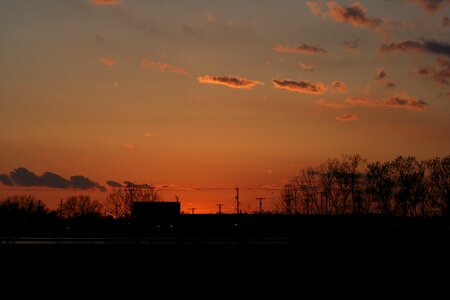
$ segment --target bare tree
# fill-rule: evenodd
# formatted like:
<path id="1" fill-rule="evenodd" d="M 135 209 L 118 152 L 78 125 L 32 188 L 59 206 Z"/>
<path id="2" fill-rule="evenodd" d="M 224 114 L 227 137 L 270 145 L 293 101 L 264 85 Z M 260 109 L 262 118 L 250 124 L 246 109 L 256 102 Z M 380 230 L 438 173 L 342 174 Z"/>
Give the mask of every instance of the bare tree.
<path id="1" fill-rule="evenodd" d="M 391 201 L 394 189 L 394 183 L 392 175 L 392 166 L 390 162 L 381 163 L 377 161 L 373 163 L 368 164 L 367 178 L 366 189 L 366 193 L 370 199 L 367 200 L 371 203 L 375 203 L 378 211 L 385 215 L 390 215 L 393 213 L 392 208 Z"/>
<path id="2" fill-rule="evenodd" d="M 49 211 L 45 204 L 41 201 L 36 199 L 33 195 L 22 195 L 20 196 L 10 196 L 1 201 L 0 202 L 0 215 L 9 218 L 19 218 L 24 221 L 38 217 L 46 215 L 50 212 Z"/>
<path id="3" fill-rule="evenodd" d="M 63 205 L 64 216 L 68 218 L 92 217 L 98 217 L 102 215 L 102 210 L 103 206 L 98 200 L 93 200 L 88 196 L 79 195 L 81 196 L 74 196 L 67 198 Z"/>
<path id="4" fill-rule="evenodd" d="M 124 186 L 114 190 L 108 194 L 105 204 L 106 208 L 110 215 L 114 216 L 116 218 L 129 218 L 131 217 L 133 202 L 157 202 L 162 200 L 160 196 L 151 185 L 145 184 L 136 184 L 126 181 Z"/>
<path id="5" fill-rule="evenodd" d="M 425 170 L 424 163 L 420 162 L 414 157 L 410 156 L 406 157 L 399 156 L 392 162 L 393 178 L 395 183 L 394 194 L 397 214 L 405 216 L 408 215 L 413 216 L 417 215 L 417 208 L 419 207 L 422 215 L 425 215 Z"/>
<path id="6" fill-rule="evenodd" d="M 450 156 L 445 156 L 447 157 L 441 158 L 437 157 L 426 162 L 426 165 L 428 173 L 428 190 L 427 188 L 428 201 L 431 206 L 431 214 L 435 214 L 445 215 L 450 219 Z"/>
<path id="7" fill-rule="evenodd" d="M 315 213 L 316 214 L 325 214 L 325 207 L 322 202 L 319 201 L 320 191 L 320 182 L 319 173 L 316 169 L 312 167 L 308 167 L 301 170 L 294 180 L 300 193 L 301 198 L 303 201 L 301 205 L 303 212 L 307 214 Z"/>

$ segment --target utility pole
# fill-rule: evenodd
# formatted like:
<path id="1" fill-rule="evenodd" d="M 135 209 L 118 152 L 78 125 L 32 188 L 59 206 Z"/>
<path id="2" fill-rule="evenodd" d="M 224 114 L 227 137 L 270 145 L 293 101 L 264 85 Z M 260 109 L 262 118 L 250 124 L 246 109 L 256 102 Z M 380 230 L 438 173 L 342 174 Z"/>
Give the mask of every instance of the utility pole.
<path id="1" fill-rule="evenodd" d="M 259 200 L 259 214 L 262 214 L 262 201 L 266 199 L 262 197 L 258 197 L 255 199 Z"/>
<path id="2" fill-rule="evenodd" d="M 179 197 L 176 195 L 175 194 L 176 202 L 179 202 Z"/>
<path id="3" fill-rule="evenodd" d="M 192 214 L 194 214 L 196 209 L 197 208 L 191 208 Z"/>
<path id="4" fill-rule="evenodd" d="M 222 214 L 221 207 L 225 204 L 220 203 L 215 205 L 219 206 L 218 207 L 218 210 L 219 208 L 218 214 Z"/>
<path id="5" fill-rule="evenodd" d="M 238 214 L 240 213 L 240 209 L 239 194 L 239 188 L 236 188 L 236 213 Z"/>

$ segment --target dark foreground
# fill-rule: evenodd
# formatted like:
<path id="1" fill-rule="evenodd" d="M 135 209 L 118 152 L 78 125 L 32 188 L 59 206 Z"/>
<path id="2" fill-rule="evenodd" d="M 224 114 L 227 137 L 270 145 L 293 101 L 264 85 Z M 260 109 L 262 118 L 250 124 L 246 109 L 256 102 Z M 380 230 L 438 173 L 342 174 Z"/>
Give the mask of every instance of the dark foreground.
<path id="1" fill-rule="evenodd" d="M 2 228 L 0 255 L 3 265 L 47 266 L 105 269 L 123 268 L 180 269 L 203 266 L 226 269 L 267 266 L 282 267 L 297 264 L 305 267 L 309 265 L 327 267 L 354 264 L 363 267 L 379 267 L 388 265 L 387 261 L 395 261 L 396 266 L 416 266 L 421 264 L 443 266 L 450 261 L 450 225 L 445 218 L 390 218 L 375 216 L 301 216 L 279 215 L 181 215 L 175 217 L 154 219 L 150 221 L 118 222 L 114 220 L 67 220 L 49 224 L 16 225 Z"/>

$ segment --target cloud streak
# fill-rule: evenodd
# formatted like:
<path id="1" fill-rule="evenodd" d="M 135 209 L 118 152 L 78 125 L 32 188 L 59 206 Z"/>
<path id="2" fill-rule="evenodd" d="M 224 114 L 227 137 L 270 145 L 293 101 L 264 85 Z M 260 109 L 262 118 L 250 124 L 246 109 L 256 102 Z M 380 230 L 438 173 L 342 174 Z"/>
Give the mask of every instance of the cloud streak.
<path id="1" fill-rule="evenodd" d="M 121 4 L 121 1 L 119 0 L 92 0 L 92 4 L 93 3 L 97 5 L 116 5 Z"/>
<path id="2" fill-rule="evenodd" d="M 311 65 L 309 65 L 301 62 L 300 61 L 299 66 L 302 70 L 309 71 L 314 71 L 314 67 Z"/>
<path id="3" fill-rule="evenodd" d="M 430 13 L 434 13 L 439 10 L 450 4 L 450 0 L 408 0 L 408 2 L 413 3 L 415 3 L 421 6 L 424 10 L 425 11 Z"/>
<path id="4" fill-rule="evenodd" d="M 340 109 L 344 107 L 345 105 L 341 103 L 337 103 L 327 102 L 327 101 L 323 99 L 320 99 L 314 102 L 315 104 L 316 105 L 328 108 L 335 109 Z"/>
<path id="5" fill-rule="evenodd" d="M 366 10 L 359 2 L 355 2 L 355 3 L 349 6 L 344 6 L 339 4 L 334 1 L 329 1 L 326 8 L 319 4 L 311 1 L 307 1 L 306 4 L 309 8 L 312 14 L 317 15 L 321 15 L 325 17 L 329 18 L 337 22 L 350 24 L 355 27 L 364 27 L 373 30 L 377 30 L 385 23 L 381 18 L 369 16 L 366 15 Z"/>
<path id="6" fill-rule="evenodd" d="M 104 65 L 110 67 L 112 67 L 116 62 L 115 60 L 109 57 L 105 57 L 107 58 L 99 58 L 99 61 Z"/>
<path id="7" fill-rule="evenodd" d="M 272 80 L 273 86 L 276 88 L 281 89 L 285 89 L 289 91 L 294 92 L 305 94 L 315 94 L 317 95 L 325 93 L 327 90 L 326 86 L 322 83 L 321 82 L 315 83 L 311 83 L 308 81 L 303 81 L 281 80 Z"/>
<path id="8" fill-rule="evenodd" d="M 50 172 L 46 172 L 39 176 L 23 167 L 20 167 L 10 172 L 9 175 L 5 174 L 0 174 L 0 182 L 7 186 L 39 187 L 43 187 L 65 189 L 97 190 L 103 191 L 107 190 L 104 187 L 84 176 L 80 175 L 71 176 L 69 180 L 57 174 Z"/>
<path id="9" fill-rule="evenodd" d="M 335 92 L 346 93 L 347 91 L 347 86 L 344 82 L 340 81 L 333 81 L 331 85 L 331 90 Z"/>
<path id="10" fill-rule="evenodd" d="M 345 102 L 347 105 L 354 106 L 385 107 L 395 108 L 409 110 L 421 111 L 426 109 L 428 105 L 425 101 L 408 95 L 407 93 L 403 92 L 396 96 L 395 96 L 380 100 L 374 100 L 364 97 L 354 97 L 346 99 Z"/>
<path id="11" fill-rule="evenodd" d="M 438 64 L 437 67 L 419 67 L 417 70 L 417 74 L 418 74 L 424 77 L 429 78 L 440 84 L 449 85 L 450 83 L 450 60 L 443 59 L 439 59 L 437 60 Z"/>
<path id="12" fill-rule="evenodd" d="M 232 88 L 239 89 L 251 89 L 257 85 L 262 84 L 264 84 L 262 82 L 254 80 L 247 79 L 235 76 L 216 76 L 204 75 L 206 76 L 201 76 L 197 78 L 199 83 L 207 84 L 211 84 L 222 85 Z"/>
<path id="13" fill-rule="evenodd" d="M 275 51 L 281 53 L 288 53 L 309 54 L 314 54 L 327 53 L 328 51 L 317 45 L 312 45 L 302 44 L 301 46 L 295 47 L 288 47 L 281 44 L 277 44 L 273 49 Z"/>
<path id="14" fill-rule="evenodd" d="M 187 75 L 189 74 L 187 70 L 183 68 L 179 67 L 175 67 L 170 65 L 166 63 L 149 61 L 150 60 L 144 59 L 143 59 L 141 63 L 141 67 L 144 69 L 149 70 L 157 70 L 161 72 L 166 72 L 183 75 Z"/>
<path id="15" fill-rule="evenodd" d="M 358 120 L 358 116 L 355 114 L 345 114 L 343 115 L 338 116 L 335 118 L 337 121 L 344 122 L 349 122 Z"/>
<path id="16" fill-rule="evenodd" d="M 450 44 L 445 42 L 438 41 L 432 40 L 425 40 L 421 42 L 408 40 L 397 43 L 382 44 L 379 50 L 379 54 L 383 54 L 395 52 L 426 52 L 441 55 L 450 56 Z"/>

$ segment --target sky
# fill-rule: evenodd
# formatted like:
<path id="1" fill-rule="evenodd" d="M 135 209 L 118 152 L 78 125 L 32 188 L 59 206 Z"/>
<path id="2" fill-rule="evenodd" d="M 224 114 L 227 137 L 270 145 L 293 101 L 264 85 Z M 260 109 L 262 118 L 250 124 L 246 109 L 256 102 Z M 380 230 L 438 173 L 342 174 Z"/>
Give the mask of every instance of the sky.
<path id="1" fill-rule="evenodd" d="M 398 155 L 413 155 L 420 159 L 447 156 L 450 150 L 450 0 L 318 1 L 254 0 L 225 1 L 192 0 L 53 0 L 31 1 L 1 0 L 0 6 L 0 195 L 34 192 L 54 208 L 60 199 L 68 195 L 89 193 L 102 201 L 110 187 L 106 181 L 146 183 L 158 187 L 164 199 L 172 202 L 179 195 L 184 210 L 197 207 L 197 212 L 215 212 L 219 203 L 224 203 L 223 211 L 234 211 L 235 187 L 242 187 L 241 200 L 247 211 L 257 210 L 256 197 L 266 197 L 268 202 L 276 200 L 280 187 L 303 167 L 315 166 L 340 155 L 358 153 L 369 161 L 394 159 Z"/>

